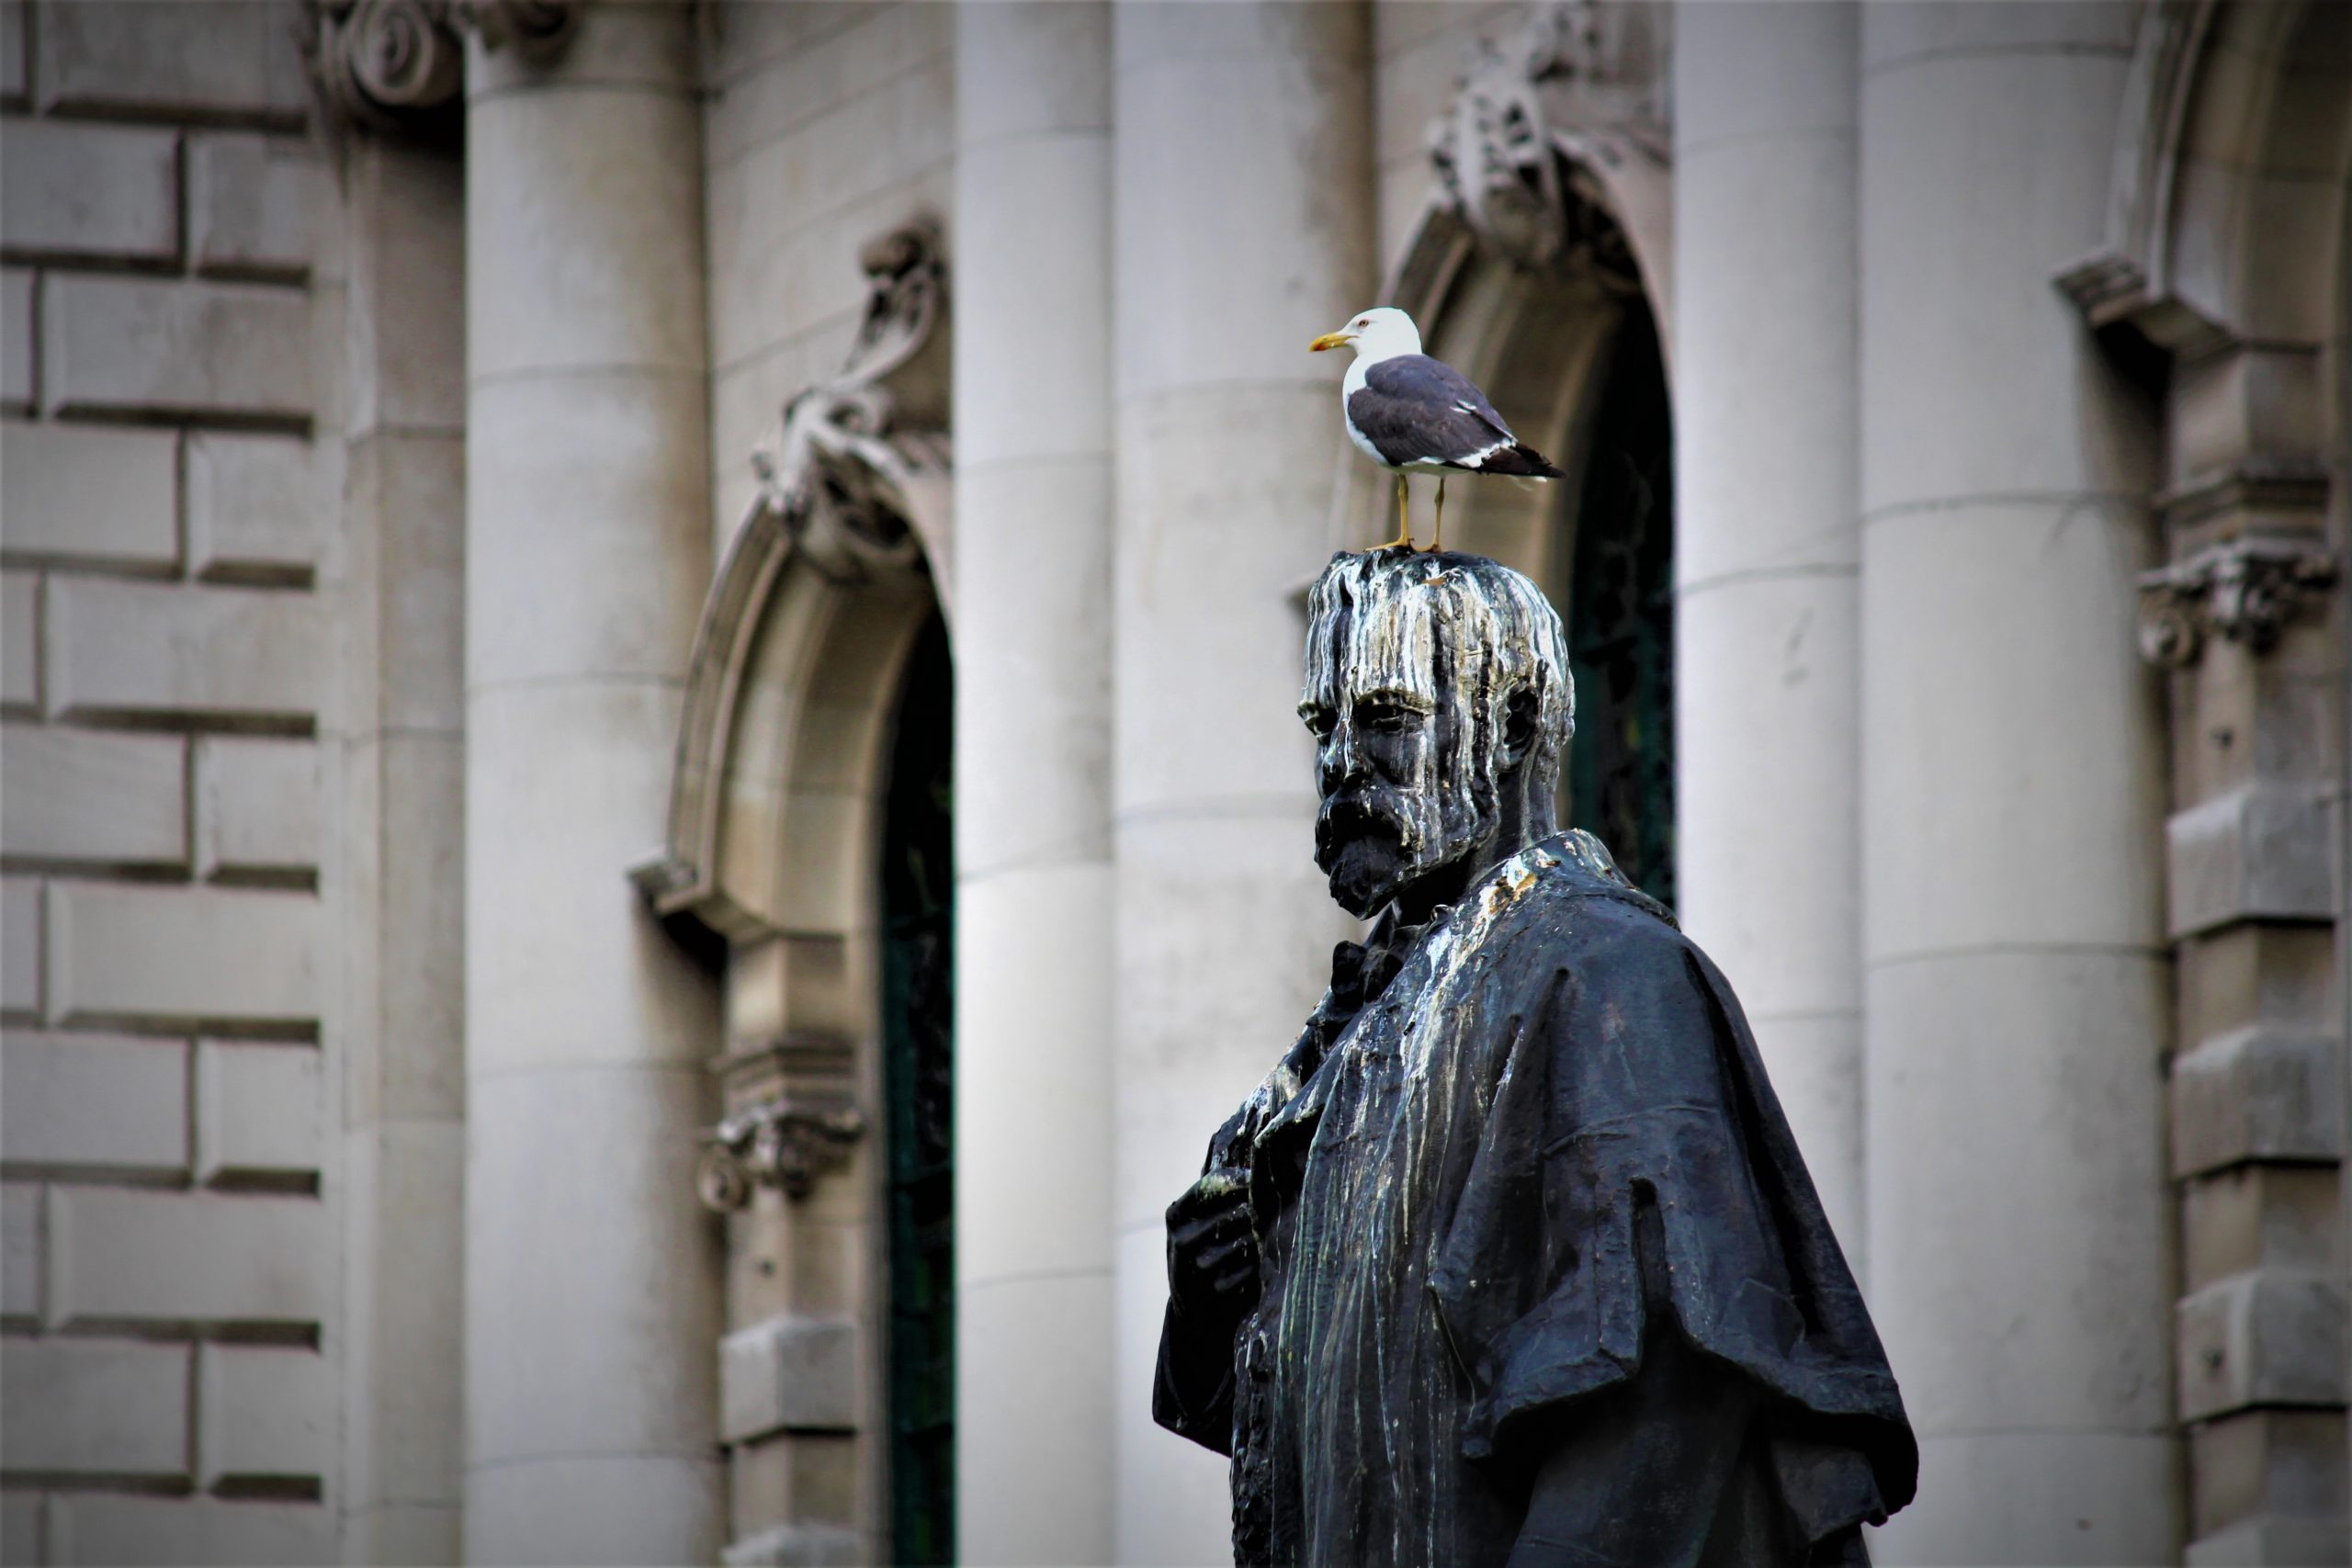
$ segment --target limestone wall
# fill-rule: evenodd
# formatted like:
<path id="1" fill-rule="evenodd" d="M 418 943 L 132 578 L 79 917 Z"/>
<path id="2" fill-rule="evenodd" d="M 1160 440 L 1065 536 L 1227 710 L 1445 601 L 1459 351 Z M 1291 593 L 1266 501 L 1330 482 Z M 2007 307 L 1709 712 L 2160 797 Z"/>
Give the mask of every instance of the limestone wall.
<path id="1" fill-rule="evenodd" d="M 1425 141 L 1429 123 L 1451 106 L 1462 73 L 1475 57 L 1480 41 L 1506 35 L 1530 9 L 1525 0 L 1374 0 L 1372 83 L 1379 260 L 1385 276 L 1405 254 L 1435 186 Z"/>
<path id="2" fill-rule="evenodd" d="M 341 1201 L 331 1137 L 341 1077 L 331 778 L 342 721 L 340 559 L 322 504 L 339 483 L 336 314 L 343 273 L 322 238 L 332 209 L 322 162 L 302 133 L 309 107 L 286 6 L 11 5 L 0 9 L 0 245 L 6 264 L 0 519 L 5 521 L 5 768 L 6 1047 L 0 1062 L 6 1237 L 1 1366 L 7 1561 L 316 1562 L 337 1556 Z"/>

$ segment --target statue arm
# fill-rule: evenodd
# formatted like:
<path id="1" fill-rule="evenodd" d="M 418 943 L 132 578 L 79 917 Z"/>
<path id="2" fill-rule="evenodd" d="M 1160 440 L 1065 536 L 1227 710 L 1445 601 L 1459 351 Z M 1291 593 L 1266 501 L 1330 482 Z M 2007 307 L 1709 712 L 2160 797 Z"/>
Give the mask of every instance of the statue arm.
<path id="1" fill-rule="evenodd" d="M 1233 1122 L 1213 1142 L 1209 1169 L 1168 1210 L 1170 1299 L 1165 1312 L 1153 1399 L 1154 1418 L 1162 1426 L 1221 1453 L 1229 1453 L 1238 1333 L 1256 1304 L 1259 1291 L 1258 1262 L 1249 1208 L 1246 1170 L 1216 1162 L 1221 1152 L 1230 1151 Z"/>

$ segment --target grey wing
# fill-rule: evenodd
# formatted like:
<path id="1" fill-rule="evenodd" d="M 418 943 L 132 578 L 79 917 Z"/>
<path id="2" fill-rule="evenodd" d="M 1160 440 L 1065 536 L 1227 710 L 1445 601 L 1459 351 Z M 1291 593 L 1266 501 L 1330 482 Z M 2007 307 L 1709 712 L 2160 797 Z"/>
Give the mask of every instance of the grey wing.
<path id="1" fill-rule="evenodd" d="M 1453 368 L 1425 355 L 1404 355 L 1378 362 L 1367 369 L 1364 387 L 1350 397 L 1347 411 L 1355 426 L 1389 464 L 1400 465 L 1420 461 L 1456 461 L 1514 442 L 1508 426 L 1479 389 Z"/>

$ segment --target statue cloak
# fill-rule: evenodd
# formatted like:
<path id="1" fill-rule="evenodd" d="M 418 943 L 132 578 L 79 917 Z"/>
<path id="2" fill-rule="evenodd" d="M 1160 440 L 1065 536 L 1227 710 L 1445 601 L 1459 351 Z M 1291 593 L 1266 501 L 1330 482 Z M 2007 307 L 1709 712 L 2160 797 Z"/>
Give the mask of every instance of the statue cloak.
<path id="1" fill-rule="evenodd" d="M 1255 1309 L 1240 1323 L 1170 1300 L 1153 1405 L 1159 1423 L 1232 1457 L 1236 1562 L 1246 1563 L 1502 1564 L 1526 1513 L 1530 1478 L 1580 1402 L 1637 1375 L 1646 1330 L 1670 1326 L 1725 1377 L 1755 1387 L 1747 1464 L 1765 1502 L 1707 1560 L 1802 1562 L 1819 1551 L 1859 1551 L 1856 1523 L 1880 1520 L 1912 1496 L 1917 1453 L 1894 1381 L 1727 983 L 1659 907 L 1625 883 L 1596 840 L 1570 831 L 1512 856 L 1384 963 L 1342 947 L 1330 989 L 1291 1053 L 1213 1139 L 1206 1168 L 1246 1179 L 1261 1260 Z"/>

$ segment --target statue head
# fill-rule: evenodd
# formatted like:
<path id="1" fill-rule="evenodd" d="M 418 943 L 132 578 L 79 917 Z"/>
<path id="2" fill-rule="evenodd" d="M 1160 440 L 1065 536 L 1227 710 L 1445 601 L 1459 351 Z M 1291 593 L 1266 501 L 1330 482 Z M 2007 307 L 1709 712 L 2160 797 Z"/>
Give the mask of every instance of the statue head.
<path id="1" fill-rule="evenodd" d="M 1335 557 L 1310 590 L 1305 686 L 1299 711 L 1316 738 L 1320 801 L 1316 855 L 1340 904 L 1363 918 L 1396 901 L 1415 919 L 1456 894 L 1492 863 L 1554 831 L 1554 795 L 1563 752 L 1573 729 L 1574 697 L 1561 620 L 1538 587 L 1524 576 L 1481 556 L 1382 551 Z"/>

